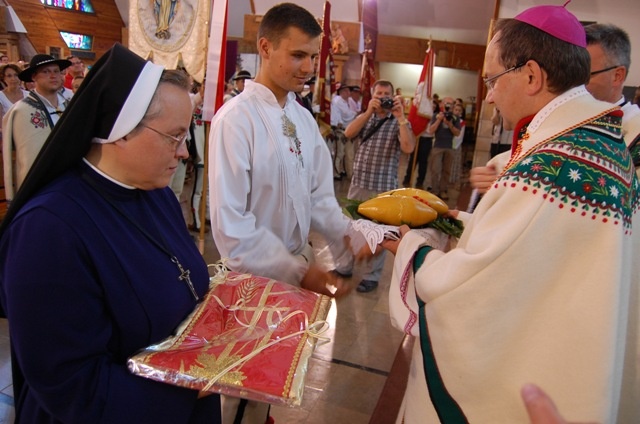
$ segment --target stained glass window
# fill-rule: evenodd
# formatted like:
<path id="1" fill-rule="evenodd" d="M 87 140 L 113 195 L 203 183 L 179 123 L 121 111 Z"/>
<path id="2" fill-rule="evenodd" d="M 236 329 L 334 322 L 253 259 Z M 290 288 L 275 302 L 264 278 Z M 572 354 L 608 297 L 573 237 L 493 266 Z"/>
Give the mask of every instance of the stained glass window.
<path id="1" fill-rule="evenodd" d="M 60 31 L 60 33 L 68 48 L 73 49 L 88 50 L 92 50 L 92 45 L 93 37 L 89 35 L 73 33 L 68 32 Z"/>
<path id="2" fill-rule="evenodd" d="M 40 0 L 46 6 L 57 7 L 62 8 L 79 11 L 87 13 L 94 13 L 94 10 L 90 0 Z"/>

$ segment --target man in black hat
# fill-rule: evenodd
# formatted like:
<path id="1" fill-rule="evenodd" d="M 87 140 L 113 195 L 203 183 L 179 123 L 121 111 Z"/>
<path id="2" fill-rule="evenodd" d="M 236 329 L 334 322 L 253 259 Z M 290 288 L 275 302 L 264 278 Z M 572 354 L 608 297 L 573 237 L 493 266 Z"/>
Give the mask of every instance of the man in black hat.
<path id="1" fill-rule="evenodd" d="M 225 102 L 241 93 L 244 89 L 245 85 L 245 80 L 249 79 L 253 79 L 249 71 L 244 70 L 240 70 L 232 77 L 233 85 L 234 83 L 234 88 L 232 92 L 222 100 Z"/>
<path id="2" fill-rule="evenodd" d="M 0 301 L 9 318 L 15 400 L 16 422 L 32 423 L 79 422 L 176 424 L 220 423 L 220 402 L 217 394 L 207 394 L 136 376 L 128 370 L 127 359 L 144 347 L 169 337 L 205 294 L 209 283 L 207 266 L 188 233 L 178 201 L 167 186 L 179 160 L 188 157 L 186 142 L 191 116 L 191 105 L 188 93 L 188 77 L 180 71 L 168 71 L 133 54 L 117 44 L 94 65 L 40 152 L 0 227 Z"/>
<path id="3" fill-rule="evenodd" d="M 315 75 L 305 82 L 303 90 L 295 93 L 298 102 L 309 111 L 311 115 L 315 117 L 315 114 L 313 108 L 313 91 L 315 88 Z"/>
<path id="4" fill-rule="evenodd" d="M 19 74 L 19 78 L 25 82 L 35 82 L 35 87 L 27 97 L 17 102 L 11 110 L 5 115 L 3 123 L 3 151 L 5 187 L 7 201 L 12 201 L 15 192 L 19 189 L 27 173 L 45 141 L 68 104 L 68 100 L 59 93 L 63 83 L 61 72 L 72 64 L 67 60 L 58 60 L 49 55 L 39 54 L 33 57 L 28 68 Z M 15 148 L 15 167 L 12 161 L 11 153 Z"/>
<path id="5" fill-rule="evenodd" d="M 360 113 L 362 108 L 362 101 L 361 88 L 355 84 L 354 86 L 350 86 L 350 92 L 349 105 L 352 110 L 357 113 Z"/>

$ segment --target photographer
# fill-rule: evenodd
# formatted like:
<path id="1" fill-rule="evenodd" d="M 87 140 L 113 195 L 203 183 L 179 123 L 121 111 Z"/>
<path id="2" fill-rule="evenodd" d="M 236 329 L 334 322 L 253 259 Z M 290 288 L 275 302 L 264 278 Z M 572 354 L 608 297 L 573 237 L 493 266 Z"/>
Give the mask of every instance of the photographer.
<path id="1" fill-rule="evenodd" d="M 444 200 L 448 200 L 448 188 L 452 164 L 454 159 L 453 138 L 460 134 L 461 122 L 459 118 L 453 113 L 453 99 L 449 98 L 445 98 L 442 103 L 444 104 L 443 110 L 437 114 L 434 114 L 428 127 L 428 131 L 433 134 L 435 139 L 430 158 L 428 168 L 429 176 L 432 186 L 431 191 L 440 197 Z"/>
<path id="2" fill-rule="evenodd" d="M 348 194 L 348 198 L 360 200 L 366 200 L 382 192 L 398 188 L 398 172 L 399 160 L 401 152 L 409 153 L 413 152 L 415 145 L 415 137 L 404 113 L 404 105 L 401 96 L 393 97 L 394 89 L 390 81 L 380 80 L 374 83 L 372 89 L 372 98 L 367 107 L 366 111 L 356 117 L 345 129 L 345 137 L 350 138 L 358 137 L 354 163 L 354 170 Z M 384 263 L 384 254 L 380 254 L 372 259 L 370 263 L 366 264 L 363 273 L 363 279 L 357 287 L 358 292 L 368 292 L 373 290 L 377 287 Z M 337 269 L 345 269 L 344 265 L 339 263 Z"/>

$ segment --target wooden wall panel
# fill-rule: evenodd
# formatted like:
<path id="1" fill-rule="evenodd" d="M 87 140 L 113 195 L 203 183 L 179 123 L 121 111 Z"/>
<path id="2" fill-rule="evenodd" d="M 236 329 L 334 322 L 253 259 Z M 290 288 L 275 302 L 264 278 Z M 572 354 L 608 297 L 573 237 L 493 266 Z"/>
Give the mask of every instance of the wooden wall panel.
<path id="1" fill-rule="evenodd" d="M 239 44 L 239 51 L 243 53 L 257 53 L 257 47 L 256 47 L 258 27 L 259 27 L 262 16 L 252 15 L 244 15 L 244 25 L 243 42 Z M 360 29 L 360 23 L 348 22 L 332 21 L 332 27 L 339 26 L 340 29 L 348 43 L 349 49 L 348 54 L 359 54 L 358 49 L 359 45 Z"/>
<path id="2" fill-rule="evenodd" d="M 423 64 L 429 40 L 386 35 L 379 35 L 377 43 L 376 60 L 382 62 Z M 476 71 L 482 69 L 484 58 L 485 46 L 451 42 L 436 40 L 432 40 L 432 46 L 436 53 L 436 66 Z"/>
<path id="3" fill-rule="evenodd" d="M 48 47 L 61 47 L 64 56 L 69 55 L 69 50 L 58 32 L 65 31 L 93 35 L 93 51 L 96 55 L 96 60 L 117 42 L 122 42 L 122 31 L 124 24 L 113 0 L 91 0 L 96 13 L 90 14 L 45 6 L 38 0 L 6 0 L 13 8 L 27 30 L 27 36 L 38 53 L 46 53 Z M 86 65 L 94 62 L 84 58 Z M 30 58 L 21 58 L 25 61 Z"/>
<path id="4" fill-rule="evenodd" d="M 385 35 L 378 35 L 376 57 L 377 62 L 405 63 L 414 64 L 423 64 L 428 43 L 427 39 L 423 39 Z M 436 62 L 437 66 L 476 71 L 482 69 L 484 58 L 485 46 L 450 42 L 437 40 L 433 40 L 432 45 L 438 54 Z M 256 46 L 256 38 L 261 16 L 251 15 L 244 15 L 244 38 L 239 44 L 239 52 L 244 53 L 257 53 Z M 359 45 L 360 27 L 359 23 L 334 21 L 333 24 L 339 25 L 342 32 L 349 44 L 349 55 L 359 55 L 358 49 Z"/>

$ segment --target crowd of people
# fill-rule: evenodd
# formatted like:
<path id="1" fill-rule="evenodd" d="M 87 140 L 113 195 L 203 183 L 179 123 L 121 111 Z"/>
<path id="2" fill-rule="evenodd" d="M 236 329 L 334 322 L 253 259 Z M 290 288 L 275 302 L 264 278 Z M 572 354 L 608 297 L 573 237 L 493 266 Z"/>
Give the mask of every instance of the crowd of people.
<path id="1" fill-rule="evenodd" d="M 340 84 L 331 107 L 334 156 L 301 92 L 313 79 L 322 29 L 310 11 L 289 2 L 273 6 L 262 18 L 256 38 L 260 64 L 255 76 L 242 69 L 235 73 L 225 102 L 212 119 L 209 140 L 205 140 L 201 112 L 203 89 L 181 70 L 166 70 L 115 44 L 85 76 L 80 59 L 34 55 L 28 66 L 2 65 L 3 148 L 9 210 L 0 225 L 0 305 L 9 322 L 16 419 L 26 423 L 91 422 L 273 424 L 269 404 L 173 386 L 132 375 L 125 363 L 134 353 L 171 335 L 205 295 L 209 281 L 207 266 L 192 239 L 179 203 L 189 158 L 195 170 L 194 195 L 209 207 L 211 235 L 229 270 L 264 276 L 335 298 L 378 288 L 386 250 L 394 255 L 388 310 L 394 326 L 417 339 L 398 423 L 464 423 L 489 422 L 566 424 L 559 411 L 572 422 L 640 423 L 640 279 L 640 232 L 632 230 L 640 211 L 640 184 L 637 177 L 640 107 L 626 100 L 621 91 L 629 69 L 630 42 L 624 31 L 612 25 L 583 26 L 564 6 L 535 6 L 497 24 L 485 55 L 486 103 L 496 106 L 497 139 L 512 131 L 511 146 L 472 173 L 472 184 L 483 195 L 472 213 L 450 211 L 466 225 L 458 241 L 434 230 L 401 228 L 371 253 L 336 200 L 335 179 L 349 178 L 348 198 L 361 201 L 397 187 L 400 156 L 415 154 L 403 183 L 410 186 L 414 161 L 418 167 L 418 180 L 446 200 L 465 131 L 465 108 L 460 99 L 433 97 L 433 114 L 425 131 L 416 135 L 406 116 L 406 103 L 391 81 L 380 79 L 373 84 L 369 104 L 361 105 L 356 87 Z M 309 238 L 312 231 L 325 237 L 336 268 L 318 266 Z M 204 146 L 208 141 L 209 191 L 203 194 Z M 362 280 L 352 285 L 353 266 L 362 267 Z M 74 95 L 69 97 L 62 86 L 78 82 Z M 194 216 L 192 231 L 208 225 Z"/>
<path id="2" fill-rule="evenodd" d="M 57 59 L 45 54 L 36 54 L 28 64 L 8 62 L 0 65 L 0 79 L 4 87 L 0 94 L 0 115 L 2 122 L 0 129 L 3 141 L 3 164 L 6 201 L 10 203 L 15 193 L 20 187 L 28 171 L 48 136 L 66 108 L 73 95 L 83 80 L 85 71 L 83 62 L 77 56 L 70 56 L 65 59 Z"/>

